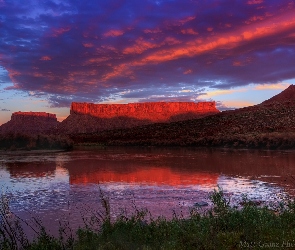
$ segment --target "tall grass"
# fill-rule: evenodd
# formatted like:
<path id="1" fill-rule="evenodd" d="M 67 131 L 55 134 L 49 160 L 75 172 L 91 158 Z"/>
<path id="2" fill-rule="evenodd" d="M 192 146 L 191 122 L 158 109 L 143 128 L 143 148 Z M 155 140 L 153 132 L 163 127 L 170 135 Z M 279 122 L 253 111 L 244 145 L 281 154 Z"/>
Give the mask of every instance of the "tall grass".
<path id="1" fill-rule="evenodd" d="M 111 221 L 109 200 L 101 191 L 100 196 L 104 210 L 93 214 L 92 219 L 84 219 L 85 225 L 74 233 L 70 230 L 69 224 L 60 224 L 59 237 L 54 237 L 48 234 L 40 221 L 35 219 L 35 227 L 31 227 L 37 235 L 33 241 L 29 241 L 22 228 L 22 220 L 10 212 L 8 200 L 3 196 L 0 203 L 0 249 L 76 249 L 177 249 L 274 249 L 295 249 L 295 202 L 291 200 L 280 204 L 275 211 L 266 206 L 260 206 L 244 197 L 243 207 L 238 208 L 230 206 L 229 200 L 225 198 L 223 191 L 219 189 L 214 191 L 211 196 L 213 206 L 206 211 L 200 211 L 196 208 L 192 209 L 189 218 L 185 219 L 181 216 L 175 216 L 170 221 L 163 217 L 153 218 L 148 211 L 135 208 L 133 215 L 129 217 L 121 215 L 115 221 Z"/>

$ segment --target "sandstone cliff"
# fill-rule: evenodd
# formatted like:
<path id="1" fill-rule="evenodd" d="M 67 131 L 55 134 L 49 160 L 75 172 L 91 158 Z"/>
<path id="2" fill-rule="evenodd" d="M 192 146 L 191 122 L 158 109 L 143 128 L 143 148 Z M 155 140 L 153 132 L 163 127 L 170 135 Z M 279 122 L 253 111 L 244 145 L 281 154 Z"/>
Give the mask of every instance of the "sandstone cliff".
<path id="1" fill-rule="evenodd" d="M 4 124 L 0 126 L 0 133 L 4 134 L 5 133 L 22 133 L 31 134 L 42 133 L 46 133 L 56 128 L 59 123 L 57 120 L 56 116 L 57 115 L 44 112 L 22 112 L 18 111 L 20 112 L 14 112 L 11 117 L 11 120 Z"/>
<path id="2" fill-rule="evenodd" d="M 105 130 L 110 130 L 120 128 L 128 128 L 155 123 L 165 123 L 199 118 L 220 112 L 215 108 L 215 102 L 201 102 L 197 103 L 189 102 L 158 102 L 140 103 L 118 104 L 104 104 L 82 103 L 78 103 L 72 102 L 70 116 L 61 123 L 59 127 L 59 130 L 64 133 L 90 133 Z"/>
<path id="3" fill-rule="evenodd" d="M 209 113 L 214 113 L 218 112 L 215 106 L 215 102 L 201 102 L 197 103 L 189 102 L 156 102 L 140 103 L 118 104 L 103 104 L 81 103 L 77 103 L 73 102 L 71 106 L 71 114 L 85 114 L 90 115 L 95 117 L 106 118 L 111 118 L 121 116 L 143 120 L 147 119 L 148 120 L 156 122 L 165 122 L 174 116 L 183 114 L 188 113 L 200 114 Z"/>

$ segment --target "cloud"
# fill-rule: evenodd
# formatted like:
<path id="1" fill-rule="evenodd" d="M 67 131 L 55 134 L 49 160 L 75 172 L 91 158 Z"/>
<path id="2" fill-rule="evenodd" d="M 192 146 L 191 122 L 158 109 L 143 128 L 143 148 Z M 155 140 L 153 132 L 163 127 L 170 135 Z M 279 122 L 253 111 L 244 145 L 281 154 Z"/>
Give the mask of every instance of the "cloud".
<path id="1" fill-rule="evenodd" d="M 283 90 L 289 87 L 291 85 L 287 83 L 279 83 L 277 84 L 269 84 L 257 85 L 253 88 L 256 90 Z"/>
<path id="2" fill-rule="evenodd" d="M 125 33 L 121 30 L 110 30 L 103 34 L 104 37 L 114 37 L 123 35 Z"/>
<path id="3" fill-rule="evenodd" d="M 180 86 L 171 87 L 167 86 L 165 87 L 157 88 L 157 91 L 155 91 L 155 86 L 152 86 L 148 88 L 145 88 L 137 90 L 129 90 L 119 93 L 118 97 L 125 99 L 131 99 L 135 100 L 139 102 L 166 101 L 166 102 L 171 101 L 186 101 L 184 102 L 193 101 L 199 101 L 199 96 L 203 95 L 203 94 L 200 89 L 190 89 L 186 86 L 182 84 L 178 85 Z"/>
<path id="4" fill-rule="evenodd" d="M 40 60 L 44 61 L 48 61 L 52 60 L 51 57 L 47 56 L 42 56 Z"/>
<path id="5" fill-rule="evenodd" d="M 263 0 L 251 0 L 246 3 L 250 5 L 256 4 L 260 4 L 263 3 Z"/>
<path id="6" fill-rule="evenodd" d="M 269 86 L 295 77 L 295 51 L 294 47 L 295 29 L 294 5 L 292 0 L 272 1 L 255 0 L 231 2 L 226 0 L 216 1 L 139 1 L 135 0 L 109 1 L 54 1 L 49 0 L 33 2 L 29 2 L 25 5 L 19 0 L 12 0 L 1 5 L 1 14 L 0 67 L 5 69 L 4 73 L 0 70 L 0 84 L 9 81 L 10 85 L 5 91 L 16 90 L 39 93 L 46 97 L 52 106 L 59 107 L 69 106 L 70 102 L 79 100 L 83 101 L 100 102 L 121 98 L 136 98 L 140 100 L 184 99 L 193 100 L 205 89 L 215 88 L 217 92 L 208 92 L 206 97 L 211 98 L 228 89 L 251 84 L 263 84 Z M 194 91 L 194 95 L 181 92 L 183 86 Z"/>
<path id="7" fill-rule="evenodd" d="M 247 101 L 234 100 L 232 101 L 226 101 L 222 102 L 226 107 L 230 107 L 230 109 L 235 108 L 233 109 L 239 108 L 251 106 L 255 105 L 254 104 L 254 103 Z"/>
<path id="8" fill-rule="evenodd" d="M 206 92 L 206 97 L 210 98 L 216 96 L 225 95 L 232 94 L 236 92 L 242 92 L 246 90 L 244 89 L 232 89 L 224 90 L 220 89 L 222 90 L 214 90 L 210 91 L 210 90 Z"/>
<path id="9" fill-rule="evenodd" d="M 216 108 L 220 111 L 233 110 L 237 108 L 235 107 L 229 107 L 222 102 L 221 101 L 217 101 L 216 104 Z"/>
<path id="10" fill-rule="evenodd" d="M 1 109 L 0 110 L 0 111 L 5 112 L 9 112 L 10 110 L 3 108 Z"/>

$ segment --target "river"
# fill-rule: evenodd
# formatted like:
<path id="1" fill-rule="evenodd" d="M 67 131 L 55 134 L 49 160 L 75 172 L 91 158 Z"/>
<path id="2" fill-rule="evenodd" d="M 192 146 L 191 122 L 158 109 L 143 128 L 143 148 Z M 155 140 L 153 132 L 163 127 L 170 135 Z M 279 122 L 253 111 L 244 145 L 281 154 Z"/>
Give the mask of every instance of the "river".
<path id="1" fill-rule="evenodd" d="M 40 152 L 29 151 L 25 152 L 0 152 L 0 182 L 1 194 L 10 204 L 11 211 L 25 220 L 29 221 L 31 217 L 38 217 L 46 227 L 53 231 L 58 227 L 60 221 L 70 221 L 70 226 L 76 229 L 84 224 L 82 218 L 89 218 L 98 211 L 102 211 L 100 195 L 101 191 L 109 199 L 112 219 L 122 215 L 130 215 L 137 209 L 149 209 L 149 217 L 156 218 L 161 215 L 171 219 L 173 215 L 187 217 L 190 210 L 195 207 L 195 202 L 207 202 L 209 206 L 201 209 L 207 209 L 211 204 L 209 197 L 211 192 L 215 189 L 221 188 L 233 206 L 238 206 L 242 200 L 242 195 L 246 195 L 249 199 L 273 205 L 295 194 L 295 151 L 271 151 L 189 148 L 122 147 L 112 147 L 108 148 L 82 148 L 68 152 L 52 152 L 48 151 Z"/>

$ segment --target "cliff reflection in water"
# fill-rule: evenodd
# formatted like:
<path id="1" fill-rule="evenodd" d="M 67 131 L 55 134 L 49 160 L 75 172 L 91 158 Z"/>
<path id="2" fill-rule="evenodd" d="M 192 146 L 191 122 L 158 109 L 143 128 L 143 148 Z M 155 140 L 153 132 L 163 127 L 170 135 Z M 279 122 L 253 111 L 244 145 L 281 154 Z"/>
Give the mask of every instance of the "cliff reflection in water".
<path id="1" fill-rule="evenodd" d="M 276 184 L 283 187 L 295 188 L 295 151 L 261 151 L 241 150 L 195 149 L 186 148 L 186 149 L 173 148 L 167 149 L 152 148 L 148 149 L 132 148 L 127 148 L 120 151 L 113 149 L 100 152 L 99 158 L 95 153 L 86 152 L 88 157 L 65 163 L 64 166 L 69 172 L 70 184 L 76 184 L 117 182 L 136 183 L 144 183 L 154 185 L 205 185 L 215 188 L 218 183 L 218 178 L 222 176 L 241 177 L 255 180 L 256 179 Z"/>
<path id="2" fill-rule="evenodd" d="M 57 174 L 57 167 L 64 170 L 58 172 L 68 176 L 69 184 L 113 183 L 117 182 L 122 183 L 177 186 L 182 185 L 202 185 L 216 187 L 219 176 L 228 176 L 243 177 L 253 179 L 258 179 L 269 182 L 273 182 L 278 185 L 291 188 L 295 187 L 295 151 L 264 151 L 236 150 L 195 149 L 191 148 L 110 148 L 106 150 L 102 149 L 92 150 L 80 150 L 52 155 L 45 160 L 40 157 L 40 161 L 36 161 L 35 155 L 32 163 L 30 156 L 19 157 L 19 162 L 7 161 L 5 164 L 12 178 L 25 178 L 52 177 Z"/>
<path id="3" fill-rule="evenodd" d="M 7 165 L 10 172 L 10 176 L 15 179 L 30 178 L 34 178 L 55 177 L 56 174 L 60 174 L 69 175 L 69 184 L 94 184 L 119 183 L 137 184 L 156 185 L 168 185 L 172 186 L 195 185 L 216 186 L 219 175 L 214 173 L 206 173 L 194 172 L 190 174 L 189 173 L 175 172 L 168 167 L 150 167 L 145 169 L 141 166 L 123 171 L 115 167 L 114 168 L 108 163 L 108 169 L 102 167 L 100 162 L 98 169 L 85 167 L 81 168 L 78 166 L 74 166 L 71 164 L 65 164 L 67 169 L 58 167 L 54 164 L 40 165 L 39 164 L 35 165 L 27 163 L 19 163 L 16 168 L 15 164 L 8 163 Z"/>
<path id="4" fill-rule="evenodd" d="M 108 170 L 98 170 L 91 172 L 86 173 L 84 172 L 79 173 L 75 172 L 70 174 L 70 184 L 103 183 L 119 182 L 126 183 L 137 184 L 160 185 L 168 185 L 172 186 L 187 185 L 216 185 L 219 174 L 209 173 L 201 173 L 195 172 L 192 174 L 183 173 L 179 172 L 173 172 L 170 168 L 166 167 L 151 167 L 148 169 L 140 169 L 142 168 L 135 169 L 132 172 L 126 173 Z"/>

